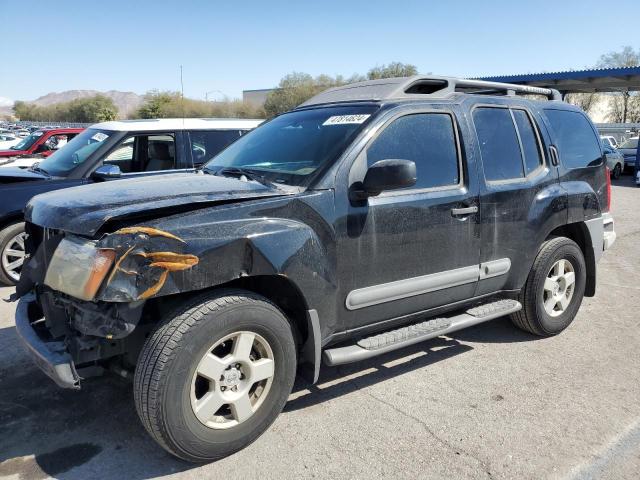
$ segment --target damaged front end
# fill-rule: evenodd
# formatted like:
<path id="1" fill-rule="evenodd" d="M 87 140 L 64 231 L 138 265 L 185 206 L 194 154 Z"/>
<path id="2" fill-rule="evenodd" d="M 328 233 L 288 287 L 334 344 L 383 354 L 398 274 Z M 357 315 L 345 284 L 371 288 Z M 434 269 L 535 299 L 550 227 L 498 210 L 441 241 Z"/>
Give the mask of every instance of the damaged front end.
<path id="1" fill-rule="evenodd" d="M 168 282 L 173 282 L 171 274 L 189 269 L 198 264 L 198 257 L 185 251 L 186 243 L 180 238 L 168 232 L 148 227 L 127 227 L 105 235 L 100 240 L 91 240 L 73 235 L 64 235 L 46 230 L 37 248 L 27 263 L 13 299 L 20 298 L 16 315 L 16 324 L 19 336 L 39 367 L 59 385 L 68 388 L 79 388 L 80 377 L 101 374 L 110 359 L 132 354 L 131 364 L 135 364 L 135 355 L 144 340 L 145 328 L 138 328 L 146 301 L 157 295 Z M 36 232 L 27 232 L 37 239 Z M 35 230 L 34 225 L 28 225 L 28 229 Z"/>
<path id="2" fill-rule="evenodd" d="M 98 241 L 90 241 L 71 235 L 61 241 L 51 260 L 43 283 L 55 290 L 85 301 L 101 300 L 113 302 L 134 302 L 147 299 L 157 294 L 166 283 L 170 272 L 186 270 L 198 264 L 198 257 L 184 252 L 185 242 L 171 233 L 148 227 L 126 227 L 104 236 Z"/>

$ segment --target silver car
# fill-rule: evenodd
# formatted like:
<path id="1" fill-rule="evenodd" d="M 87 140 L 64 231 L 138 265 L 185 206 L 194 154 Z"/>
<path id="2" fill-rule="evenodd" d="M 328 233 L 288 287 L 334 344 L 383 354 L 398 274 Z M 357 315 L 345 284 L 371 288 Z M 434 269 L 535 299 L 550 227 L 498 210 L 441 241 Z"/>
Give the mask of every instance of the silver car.
<path id="1" fill-rule="evenodd" d="M 603 148 L 607 162 L 607 166 L 611 172 L 612 178 L 617 179 L 620 177 L 624 169 L 624 158 L 623 154 L 616 149 L 612 147 L 606 142 L 602 142 Z"/>

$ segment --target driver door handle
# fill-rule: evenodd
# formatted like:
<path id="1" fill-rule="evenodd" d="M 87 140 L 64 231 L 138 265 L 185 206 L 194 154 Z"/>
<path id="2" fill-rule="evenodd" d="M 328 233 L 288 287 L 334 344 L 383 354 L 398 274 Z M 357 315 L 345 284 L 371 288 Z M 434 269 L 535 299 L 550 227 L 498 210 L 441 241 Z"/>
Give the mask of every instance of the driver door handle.
<path id="1" fill-rule="evenodd" d="M 453 208 L 451 211 L 452 216 L 464 216 L 476 213 L 478 212 L 478 206 L 469 206 L 471 207 L 457 208 Z"/>

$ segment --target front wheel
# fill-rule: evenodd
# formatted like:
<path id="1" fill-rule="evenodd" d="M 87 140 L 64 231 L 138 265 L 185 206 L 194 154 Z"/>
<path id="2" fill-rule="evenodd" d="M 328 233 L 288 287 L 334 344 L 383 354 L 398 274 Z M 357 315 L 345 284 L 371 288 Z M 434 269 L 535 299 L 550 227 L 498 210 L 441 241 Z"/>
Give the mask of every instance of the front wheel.
<path id="1" fill-rule="evenodd" d="M 158 443 L 171 453 L 187 461 L 202 462 L 216 460 L 232 454 L 250 444 L 268 428 L 282 410 L 292 389 L 296 371 L 296 349 L 291 327 L 283 313 L 266 299 L 248 292 L 226 291 L 211 296 L 176 312 L 145 343 L 136 368 L 134 391 L 137 411 L 147 430 Z"/>
<path id="2" fill-rule="evenodd" d="M 583 299 L 586 282 L 586 267 L 583 253 L 576 243 L 566 237 L 558 237 L 546 241 L 541 247 L 535 260 L 526 282 L 519 295 L 519 300 L 523 306 L 522 310 L 511 315 L 511 319 L 516 326 L 531 333 L 542 336 L 551 336 L 559 333 L 569 326 L 575 317 Z"/>

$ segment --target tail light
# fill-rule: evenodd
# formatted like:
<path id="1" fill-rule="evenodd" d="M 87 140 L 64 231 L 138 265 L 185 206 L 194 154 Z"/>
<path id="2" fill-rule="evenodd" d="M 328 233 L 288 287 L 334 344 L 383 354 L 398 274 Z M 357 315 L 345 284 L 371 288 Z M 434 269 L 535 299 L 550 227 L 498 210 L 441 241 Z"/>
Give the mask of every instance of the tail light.
<path id="1" fill-rule="evenodd" d="M 610 211 L 611 207 L 611 172 L 609 168 L 605 166 L 606 172 L 606 194 L 607 202 L 606 206 L 605 211 Z"/>

